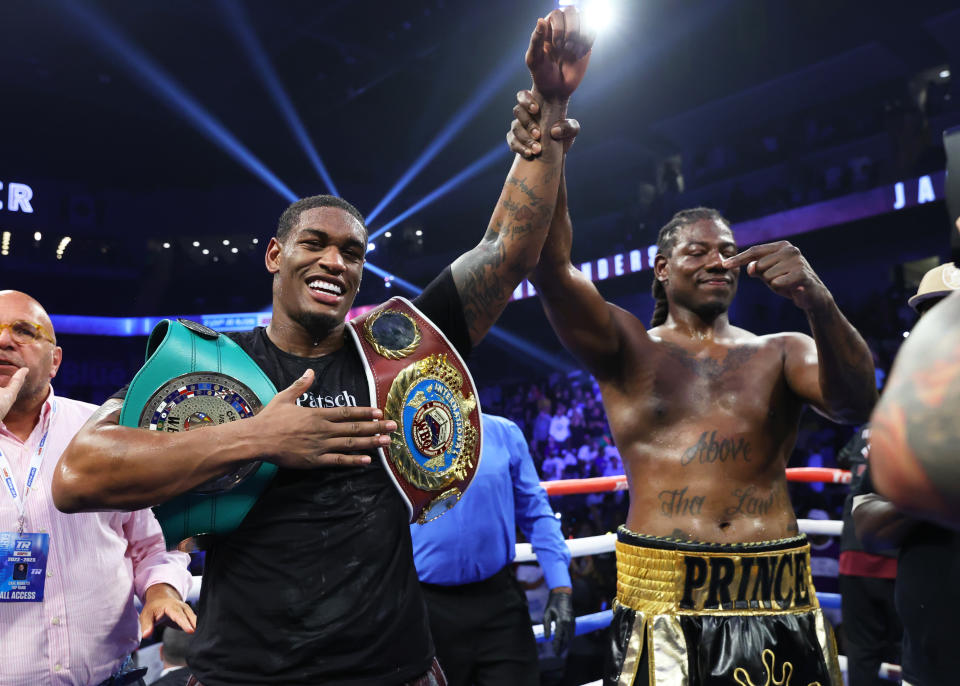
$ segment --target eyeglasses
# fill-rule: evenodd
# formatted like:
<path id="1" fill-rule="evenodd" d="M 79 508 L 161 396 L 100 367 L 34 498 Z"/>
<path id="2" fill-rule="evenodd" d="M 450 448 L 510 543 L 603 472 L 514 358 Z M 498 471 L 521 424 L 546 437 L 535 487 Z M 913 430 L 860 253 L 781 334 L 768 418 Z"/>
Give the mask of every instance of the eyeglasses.
<path id="1" fill-rule="evenodd" d="M 11 337 L 16 344 L 23 345 L 28 345 L 43 339 L 55 344 L 55 342 L 51 335 L 39 324 L 25 320 L 17 320 L 10 323 L 0 323 L 0 335 L 5 329 L 9 329 Z"/>

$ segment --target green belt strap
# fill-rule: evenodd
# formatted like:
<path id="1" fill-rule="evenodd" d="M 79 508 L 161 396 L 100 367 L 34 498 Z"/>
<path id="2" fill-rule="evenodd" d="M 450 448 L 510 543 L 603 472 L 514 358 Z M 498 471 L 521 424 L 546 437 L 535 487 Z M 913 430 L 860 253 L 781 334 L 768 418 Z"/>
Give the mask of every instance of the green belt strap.
<path id="1" fill-rule="evenodd" d="M 255 394 L 264 407 L 276 393 L 276 388 L 259 366 L 231 339 L 201 325 L 185 320 L 162 320 L 154 329 L 148 340 L 145 364 L 131 382 L 121 411 L 120 425 L 133 427 L 148 425 L 154 407 L 146 408 L 153 395 L 173 379 L 189 373 L 217 373 L 238 380 Z M 242 521 L 271 480 L 277 469 L 273 463 L 261 462 L 258 468 L 229 490 L 210 493 L 187 492 L 153 508 L 162 528 L 168 549 L 178 547 L 187 539 L 227 533 L 235 529 Z"/>

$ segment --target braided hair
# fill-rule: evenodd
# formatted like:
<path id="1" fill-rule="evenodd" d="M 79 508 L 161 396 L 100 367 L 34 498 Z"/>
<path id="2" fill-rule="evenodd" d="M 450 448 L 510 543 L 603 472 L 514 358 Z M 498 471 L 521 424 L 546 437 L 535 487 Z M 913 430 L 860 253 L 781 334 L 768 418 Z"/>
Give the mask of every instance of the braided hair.
<path id="1" fill-rule="evenodd" d="M 662 227 L 658 235 L 657 244 L 657 254 L 670 257 L 677 242 L 677 233 L 679 229 L 702 220 L 718 221 L 729 227 L 730 223 L 717 210 L 704 207 L 698 207 L 679 211 L 675 214 L 667 224 Z M 652 287 L 652 294 L 655 300 L 655 308 L 651 318 L 650 329 L 659 326 L 666 321 L 668 314 L 668 304 L 664 284 L 654 276 Z"/>

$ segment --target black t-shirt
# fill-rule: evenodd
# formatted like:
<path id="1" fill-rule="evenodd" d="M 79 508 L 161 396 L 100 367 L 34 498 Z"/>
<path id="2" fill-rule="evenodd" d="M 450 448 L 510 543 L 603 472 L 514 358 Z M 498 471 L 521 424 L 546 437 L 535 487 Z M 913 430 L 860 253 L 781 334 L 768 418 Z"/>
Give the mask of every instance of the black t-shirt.
<path id="1" fill-rule="evenodd" d="M 406 507 L 377 456 L 373 453 L 371 466 L 298 470 L 281 469 L 237 530 L 218 539 L 206 557 L 197 631 L 190 647 L 189 666 L 204 685 L 251 684 L 385 686 L 400 684 L 427 671 L 435 652 L 413 560 Z M 309 368 L 315 369 L 315 385 L 297 401 L 303 406 L 371 405 L 360 356 L 349 341 L 340 350 L 320 358 L 303 358 L 281 351 L 269 339 L 264 328 L 230 335 L 261 367 L 279 390 L 287 387 Z M 470 340 L 460 300 L 448 268 L 413 301 L 464 355 L 470 351 Z"/>

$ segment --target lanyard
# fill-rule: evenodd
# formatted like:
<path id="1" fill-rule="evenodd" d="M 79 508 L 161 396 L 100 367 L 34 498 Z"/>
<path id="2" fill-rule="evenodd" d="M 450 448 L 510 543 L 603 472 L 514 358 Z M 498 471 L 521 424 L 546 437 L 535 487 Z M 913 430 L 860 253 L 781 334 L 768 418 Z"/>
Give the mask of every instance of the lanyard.
<path id="1" fill-rule="evenodd" d="M 13 500 L 19 512 L 18 525 L 18 534 L 23 534 L 25 519 L 25 501 L 39 472 L 43 459 L 43 454 L 53 417 L 57 408 L 54 400 L 51 412 L 48 416 L 45 428 L 36 451 L 30 462 L 23 493 L 18 492 L 14 481 L 12 468 L 8 459 L 0 448 L 0 477 L 3 481 L 6 491 Z"/>

